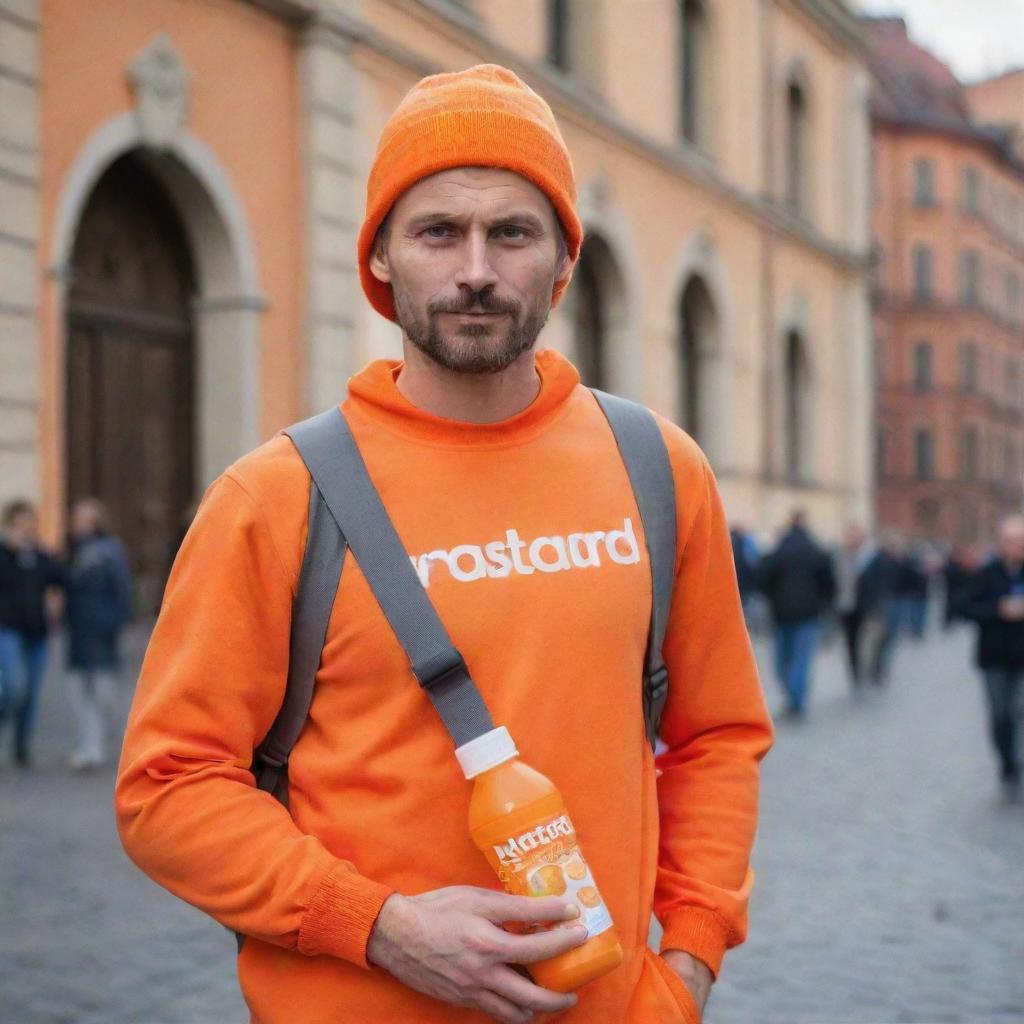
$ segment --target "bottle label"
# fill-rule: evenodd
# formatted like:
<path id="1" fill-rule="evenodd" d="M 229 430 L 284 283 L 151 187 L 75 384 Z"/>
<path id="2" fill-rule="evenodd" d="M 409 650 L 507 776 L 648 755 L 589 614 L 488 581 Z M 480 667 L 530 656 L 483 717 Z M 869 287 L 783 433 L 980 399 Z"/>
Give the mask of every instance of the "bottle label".
<path id="1" fill-rule="evenodd" d="M 558 896 L 574 901 L 580 910 L 580 922 L 587 926 L 589 939 L 611 928 L 612 919 L 577 844 L 575 830 L 567 814 L 545 820 L 524 832 L 509 836 L 486 851 L 485 855 L 505 889 L 513 895 Z"/>

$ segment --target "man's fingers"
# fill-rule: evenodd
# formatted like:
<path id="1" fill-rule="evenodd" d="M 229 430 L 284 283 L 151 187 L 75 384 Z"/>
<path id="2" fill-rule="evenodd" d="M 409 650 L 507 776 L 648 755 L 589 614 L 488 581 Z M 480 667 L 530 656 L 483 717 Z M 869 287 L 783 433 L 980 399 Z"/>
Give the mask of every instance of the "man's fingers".
<path id="1" fill-rule="evenodd" d="M 533 1019 L 534 1015 L 532 1011 L 517 1005 L 513 1002 L 494 992 L 484 992 L 477 997 L 476 1001 L 479 1008 L 493 1018 L 503 1024 L 526 1024 Z"/>
<path id="2" fill-rule="evenodd" d="M 487 984 L 490 989 L 517 1005 L 537 1012 L 554 1013 L 566 1010 L 575 1005 L 578 999 L 574 993 L 558 993 L 539 986 L 521 975 L 513 968 L 506 965 L 496 967 Z"/>
<path id="3" fill-rule="evenodd" d="M 578 916 L 578 909 L 573 902 L 556 897 L 541 897 L 517 896 L 494 892 L 486 895 L 481 911 L 488 919 L 495 923 L 510 921 L 543 923 L 552 922 L 560 922 L 572 919 L 568 913 L 570 908 L 576 912 L 573 917 Z"/>
<path id="4" fill-rule="evenodd" d="M 513 963 L 527 964 L 540 962 L 582 945 L 588 934 L 586 926 L 577 924 L 560 927 L 523 936 L 509 934 L 507 945 L 508 951 L 506 959 Z"/>

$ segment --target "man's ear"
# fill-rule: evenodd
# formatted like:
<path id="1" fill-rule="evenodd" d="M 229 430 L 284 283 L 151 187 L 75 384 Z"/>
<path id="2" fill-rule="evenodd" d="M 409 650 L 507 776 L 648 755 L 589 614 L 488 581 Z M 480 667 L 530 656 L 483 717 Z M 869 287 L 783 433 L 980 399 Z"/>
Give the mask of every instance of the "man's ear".
<path id="1" fill-rule="evenodd" d="M 574 267 L 574 263 L 567 251 L 561 258 L 559 266 L 556 273 L 555 284 L 560 285 L 567 281 L 571 278 Z"/>
<path id="2" fill-rule="evenodd" d="M 388 259 L 386 251 L 386 246 L 383 240 L 379 239 L 375 242 L 375 246 L 369 262 L 369 267 L 371 272 L 376 279 L 383 283 L 390 283 L 390 272 Z"/>

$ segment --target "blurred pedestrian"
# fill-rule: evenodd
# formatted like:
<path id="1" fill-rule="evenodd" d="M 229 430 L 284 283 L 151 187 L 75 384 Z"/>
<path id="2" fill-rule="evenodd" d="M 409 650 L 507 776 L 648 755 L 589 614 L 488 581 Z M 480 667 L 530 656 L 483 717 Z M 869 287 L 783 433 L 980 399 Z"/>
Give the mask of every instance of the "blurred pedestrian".
<path id="1" fill-rule="evenodd" d="M 872 609 L 864 583 L 864 573 L 877 551 L 860 524 L 849 524 L 845 530 L 843 540 L 835 558 L 836 594 L 836 609 L 844 636 L 847 657 L 849 681 L 855 690 L 863 683 L 862 654 L 862 630 Z"/>
<path id="2" fill-rule="evenodd" d="M 898 591 L 904 564 L 905 544 L 903 537 L 897 531 L 884 531 L 875 552 L 865 568 L 860 581 L 860 598 L 863 609 L 863 649 L 868 665 L 868 679 L 874 686 L 882 686 L 890 679 L 893 654 L 901 630 L 902 612 Z"/>
<path id="3" fill-rule="evenodd" d="M 70 671 L 71 695 L 78 722 L 77 746 L 69 762 L 76 771 L 100 767 L 107 757 L 107 736 L 117 697 L 117 674 L 120 664 L 118 645 L 119 635 L 130 617 L 132 608 L 132 582 L 127 555 L 122 542 L 111 534 L 106 509 L 97 499 L 89 498 L 76 502 L 71 511 L 67 587 L 68 661 Z"/>
<path id="4" fill-rule="evenodd" d="M 13 731 L 13 755 L 15 763 L 24 768 L 31 765 L 31 743 L 46 664 L 48 631 L 60 614 L 60 588 L 63 584 L 63 572 L 59 561 L 39 543 L 37 514 L 34 506 L 26 500 L 15 500 L 5 506 L 0 521 L 0 703 L 0 729 L 10 720 Z"/>
<path id="5" fill-rule="evenodd" d="M 774 550 L 762 562 L 759 575 L 761 588 L 770 606 L 774 623 L 776 652 L 775 663 L 777 676 L 788 701 L 780 716 L 787 718 L 802 718 L 806 712 L 810 674 L 819 636 L 822 616 L 831 610 L 835 595 L 835 580 L 831 559 L 810 535 L 803 511 L 793 513 L 789 527 Z"/>
<path id="6" fill-rule="evenodd" d="M 757 598 L 758 567 L 760 558 L 758 547 L 754 538 L 740 523 L 734 523 L 730 530 L 730 536 L 738 586 L 745 619 L 749 630 L 751 629 L 754 604 Z"/>
<path id="7" fill-rule="evenodd" d="M 929 578 L 924 566 L 921 553 L 910 549 L 902 557 L 896 591 L 898 606 L 897 625 L 896 629 L 897 635 L 905 634 L 918 641 L 924 638 L 926 625 L 929 593 Z"/>
<path id="8" fill-rule="evenodd" d="M 997 556 L 973 576 L 964 605 L 964 614 L 978 624 L 976 662 L 982 672 L 988 709 L 990 738 L 999 762 L 1001 787 L 1008 802 L 1021 802 L 1021 770 L 1019 744 L 1022 687 L 1021 680 L 1024 675 L 1024 517 L 1013 514 L 1000 523 Z"/>
<path id="9" fill-rule="evenodd" d="M 977 567 L 976 560 L 972 559 L 972 552 L 970 546 L 956 546 L 951 551 L 942 571 L 945 586 L 943 623 L 947 630 L 956 622 L 963 619 L 963 605 L 969 591 L 971 578 Z"/>

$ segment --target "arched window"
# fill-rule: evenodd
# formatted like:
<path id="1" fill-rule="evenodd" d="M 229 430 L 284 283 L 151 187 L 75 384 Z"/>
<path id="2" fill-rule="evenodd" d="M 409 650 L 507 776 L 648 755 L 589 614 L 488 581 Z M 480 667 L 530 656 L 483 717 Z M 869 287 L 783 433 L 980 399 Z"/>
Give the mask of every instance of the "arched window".
<path id="1" fill-rule="evenodd" d="M 974 249 L 961 250 L 959 263 L 960 275 L 960 298 L 962 303 L 972 306 L 978 305 L 981 297 L 981 284 L 982 270 L 980 253 Z"/>
<path id="2" fill-rule="evenodd" d="M 914 448 L 915 474 L 918 480 L 926 481 L 934 479 L 935 469 L 935 453 L 934 436 L 931 430 L 926 428 L 918 428 L 914 434 Z"/>
<path id="3" fill-rule="evenodd" d="M 588 233 L 582 247 L 570 290 L 566 298 L 565 309 L 572 325 L 571 349 L 573 362 L 579 370 L 583 384 L 606 390 L 614 387 L 614 355 L 626 346 L 625 333 L 629 321 L 625 282 L 619 263 L 605 239 L 597 233 Z"/>
<path id="4" fill-rule="evenodd" d="M 808 120 L 808 105 L 805 87 L 795 78 L 791 78 L 787 86 L 786 103 L 786 201 L 791 210 L 800 215 L 807 215 L 807 196 Z"/>
<path id="5" fill-rule="evenodd" d="M 921 392 L 931 391 L 933 384 L 933 348 L 930 342 L 921 341 L 915 344 L 913 352 L 913 385 L 916 391 Z"/>
<path id="6" fill-rule="evenodd" d="M 934 296 L 934 259 L 931 247 L 922 243 L 918 243 L 913 248 L 912 252 L 913 274 L 913 286 L 914 298 L 917 302 L 926 303 L 930 302 Z"/>
<path id="7" fill-rule="evenodd" d="M 556 66 L 564 70 L 571 70 L 571 23 L 570 0 L 547 0 L 547 59 Z"/>
<path id="8" fill-rule="evenodd" d="M 574 275 L 574 288 L 576 292 L 574 335 L 574 360 L 583 383 L 589 386 L 604 389 L 606 385 L 605 354 L 606 318 L 598 271 L 591 253 L 587 252 L 589 241 L 584 244 Z"/>
<path id="9" fill-rule="evenodd" d="M 810 371 L 803 341 L 799 333 L 792 331 L 786 337 L 784 364 L 784 422 L 783 426 L 785 466 L 786 476 L 793 482 L 808 482 L 810 477 L 811 385 Z"/>
<path id="10" fill-rule="evenodd" d="M 935 205 L 936 201 L 935 188 L 935 163 L 933 159 L 921 157 L 916 159 L 913 166 L 913 192 L 914 204 L 919 207 L 929 207 Z"/>
<path id="11" fill-rule="evenodd" d="M 979 390 L 979 365 L 977 344 L 971 340 L 961 341 L 959 354 L 960 358 L 960 380 L 963 391 L 969 394 L 977 394 Z"/>
<path id="12" fill-rule="evenodd" d="M 963 480 L 970 481 L 977 479 L 978 471 L 979 443 L 977 428 L 972 426 L 964 429 L 962 435 L 961 462 L 961 475 Z"/>
<path id="13" fill-rule="evenodd" d="M 713 428 L 713 383 L 711 379 L 712 364 L 718 349 L 718 318 L 707 286 L 699 276 L 693 276 L 687 283 L 682 294 L 680 306 L 680 364 L 681 368 L 680 423 L 705 449 L 714 445 Z"/>
<path id="14" fill-rule="evenodd" d="M 679 103 L 679 132 L 685 140 L 695 145 L 706 145 L 708 42 L 707 12 L 703 0 L 678 0 Z"/>

